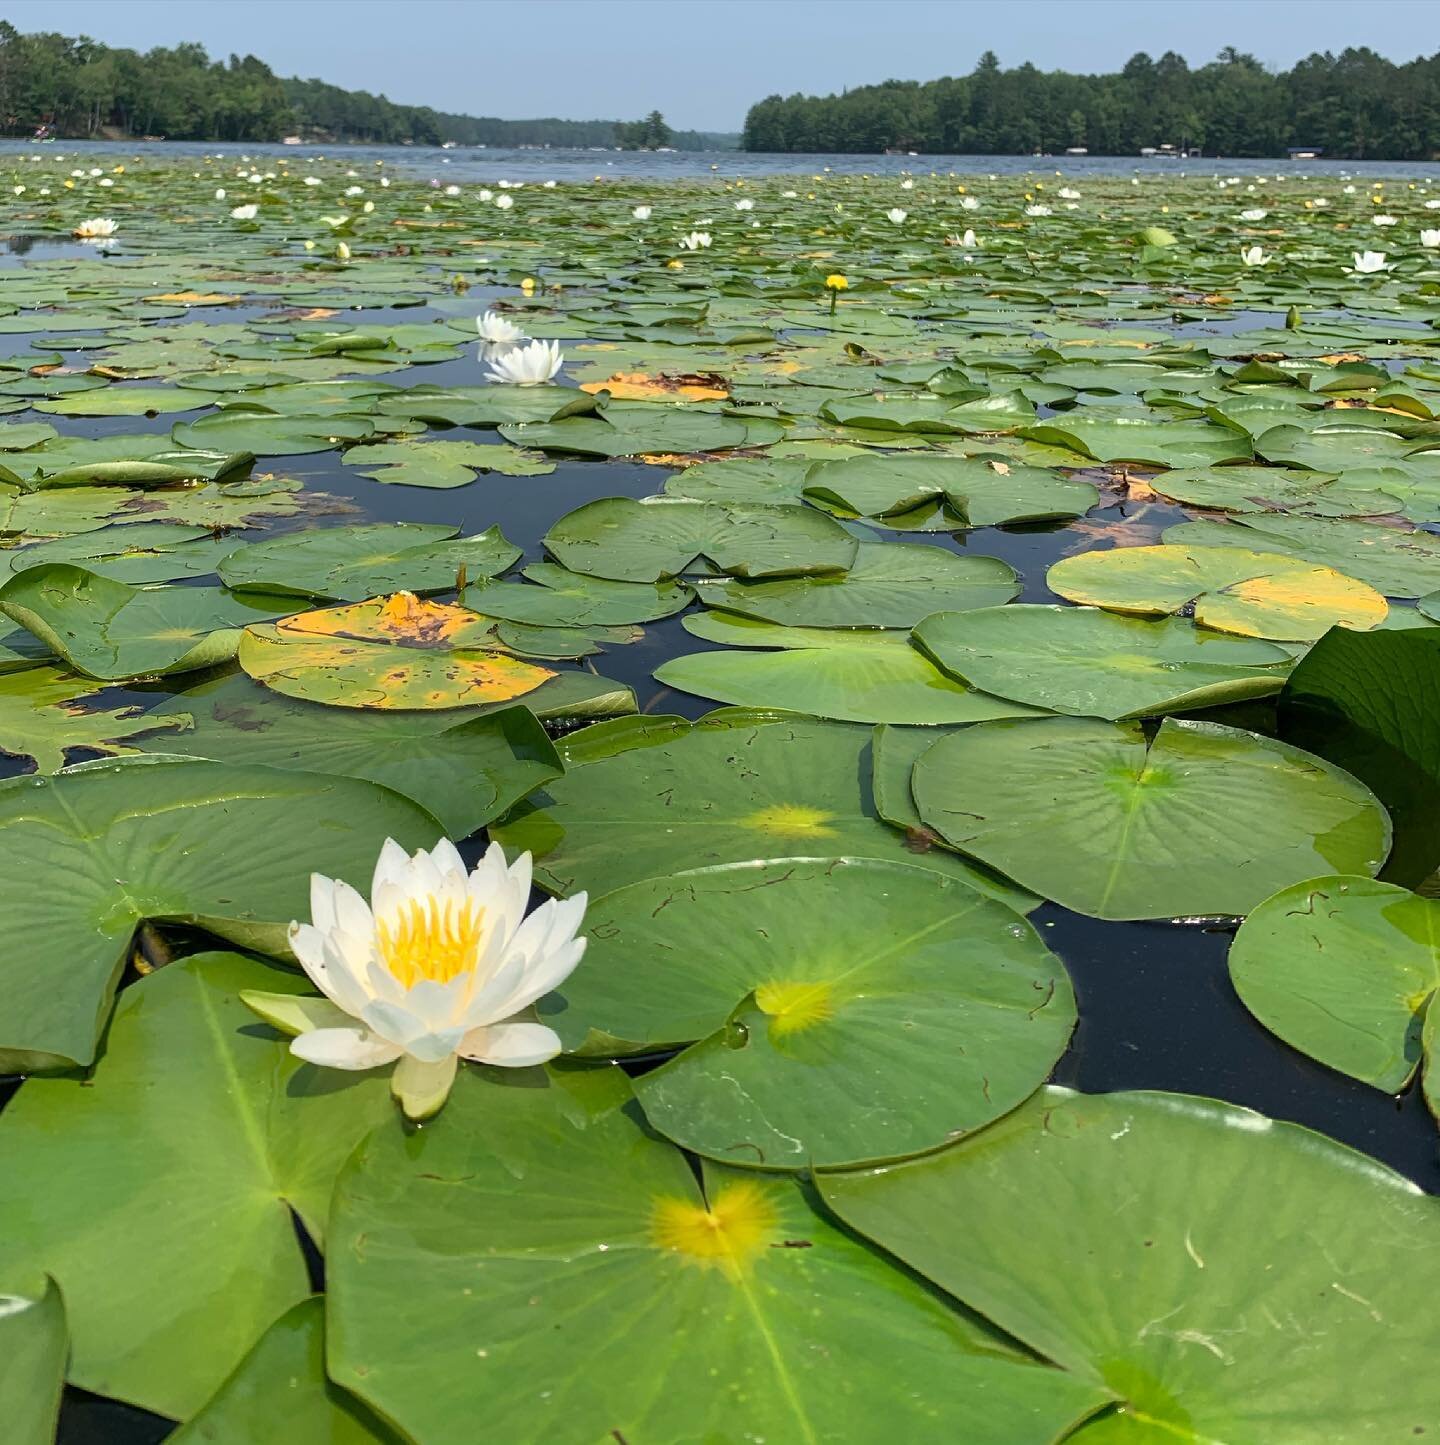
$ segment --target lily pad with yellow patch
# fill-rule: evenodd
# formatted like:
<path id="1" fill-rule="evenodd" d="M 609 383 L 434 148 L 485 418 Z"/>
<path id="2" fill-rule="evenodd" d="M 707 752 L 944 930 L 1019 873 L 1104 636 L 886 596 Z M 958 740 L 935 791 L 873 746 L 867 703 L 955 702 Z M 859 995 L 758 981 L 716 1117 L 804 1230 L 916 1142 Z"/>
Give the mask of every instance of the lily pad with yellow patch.
<path id="1" fill-rule="evenodd" d="M 871 859 L 792 857 L 685 872 L 630 885 L 591 903 L 587 960 L 540 1008 L 570 1051 L 611 1056 L 691 1046 L 635 1083 L 650 1122 L 682 1146 L 723 1161 L 764 1169 L 851 1165 L 925 1151 L 981 1126 L 1015 1106 L 1041 1084 L 1067 1043 L 1077 1015 L 1065 968 L 1015 912 L 954 878 L 939 878 L 925 866 Z M 864 1096 L 864 1109 L 849 1109 L 845 1101 Z"/>
<path id="2" fill-rule="evenodd" d="M 553 671 L 493 650 L 492 621 L 466 609 L 399 593 L 385 599 L 301 614 L 247 629 L 239 645 L 239 664 L 253 679 L 284 695 L 335 706 L 370 709 L 425 710 L 492 704 L 526 696 L 557 675 Z"/>
<path id="3" fill-rule="evenodd" d="M 1051 590 L 1071 601 L 1140 616 L 1191 615 L 1198 624 L 1220 631 L 1275 640 L 1310 641 L 1337 624 L 1363 631 L 1382 624 L 1389 610 L 1384 597 L 1369 585 L 1335 570 L 1279 554 L 1228 548 L 1164 544 L 1086 553 L 1061 560 L 1050 568 L 1046 581 Z"/>

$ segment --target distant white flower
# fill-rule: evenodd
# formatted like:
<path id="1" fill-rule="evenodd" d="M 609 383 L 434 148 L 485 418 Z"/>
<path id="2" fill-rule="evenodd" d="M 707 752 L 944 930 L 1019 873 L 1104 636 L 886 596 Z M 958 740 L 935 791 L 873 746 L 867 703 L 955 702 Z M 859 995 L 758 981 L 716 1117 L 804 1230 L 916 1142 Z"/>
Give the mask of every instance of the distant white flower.
<path id="1" fill-rule="evenodd" d="M 1241 249 L 1241 259 L 1243 264 L 1248 267 L 1263 266 L 1269 259 L 1260 245 L 1255 245 Z"/>
<path id="2" fill-rule="evenodd" d="M 788 190 L 781 193 L 783 199 L 793 199 L 797 198 L 798 194 L 795 190 Z"/>
<path id="3" fill-rule="evenodd" d="M 900 182 L 900 189 L 910 190 L 913 189 L 914 183 L 913 179 L 906 178 Z"/>
<path id="4" fill-rule="evenodd" d="M 1440 229 L 1421 229 L 1419 237 L 1422 247 L 1429 248 L 1440 247 Z"/>
<path id="5" fill-rule="evenodd" d="M 1440 199 L 1432 199 L 1424 202 L 1425 208 L 1434 210 L 1436 209 L 1440 209 Z"/>
<path id="6" fill-rule="evenodd" d="M 753 199 L 747 198 L 735 201 L 734 205 L 735 209 L 742 212 L 753 210 L 755 204 Z"/>
<path id="7" fill-rule="evenodd" d="M 448 196 L 459 196 L 461 193 L 461 187 L 455 183 L 444 187 L 444 193 Z M 358 194 L 358 187 L 354 189 Z"/>
<path id="8" fill-rule="evenodd" d="M 492 309 L 488 309 L 475 319 L 480 340 L 490 345 L 505 346 L 512 345 L 526 339 L 526 334 L 523 329 Z"/>
<path id="9" fill-rule="evenodd" d="M 587 904 L 586 894 L 547 902 L 526 918 L 532 862 L 528 852 L 509 864 L 500 845 L 494 843 L 471 873 L 448 839 L 412 855 L 387 838 L 375 869 L 369 902 L 343 881 L 311 875 L 311 922 L 290 925 L 290 947 L 323 999 L 246 990 L 241 996 L 250 1008 L 292 1038 L 291 1053 L 314 1065 L 362 1072 L 396 1063 L 390 1089 L 410 1119 L 430 1118 L 446 1102 L 462 1059 L 503 1067 L 524 1067 L 544 1062 L 561 1052 L 559 1035 L 531 1017 L 532 1005 L 567 979 L 584 955 L 586 940 L 576 937 Z"/>
<path id="10" fill-rule="evenodd" d="M 362 207 L 362 211 L 367 214 L 373 212 L 375 208 L 375 203 L 370 200 L 366 200 Z"/>
<path id="11" fill-rule="evenodd" d="M 495 198 L 494 204 L 498 209 L 507 210 L 514 206 L 514 198 L 508 194 L 503 194 Z"/>
<path id="12" fill-rule="evenodd" d="M 548 383 L 559 371 L 563 363 L 563 353 L 556 341 L 531 340 L 527 344 L 513 346 L 489 359 L 488 376 L 492 381 L 525 386 Z"/>
<path id="13" fill-rule="evenodd" d="M 111 178 L 103 178 L 96 183 L 101 187 L 113 187 L 115 183 Z"/>
<path id="14" fill-rule="evenodd" d="M 1240 219 L 1249 222 L 1257 222 L 1265 219 L 1268 214 L 1267 210 L 1260 208 L 1253 208 L 1245 210 L 1240 213 Z"/>
<path id="15" fill-rule="evenodd" d="M 711 235 L 707 232 L 693 231 L 687 235 L 679 238 L 679 248 L 694 251 L 711 247 L 712 242 Z"/>
<path id="16" fill-rule="evenodd" d="M 350 218 L 349 213 L 343 213 L 332 216 L 327 215 L 320 218 L 324 223 L 332 227 L 332 229 L 338 229 L 349 222 Z"/>
<path id="17" fill-rule="evenodd" d="M 215 200 L 222 201 L 226 199 L 226 190 L 223 188 L 217 188 L 214 195 Z"/>
<path id="18" fill-rule="evenodd" d="M 1317 197 L 1312 200 L 1312 206 L 1316 208 L 1326 208 L 1331 204 L 1328 198 Z"/>
<path id="19" fill-rule="evenodd" d="M 493 196 L 493 191 L 487 188 L 482 188 L 477 193 L 479 201 L 486 202 L 491 200 Z"/>
<path id="20" fill-rule="evenodd" d="M 97 217 L 80 222 L 71 233 L 78 239 L 101 239 L 113 236 L 118 228 L 118 222 L 110 218 Z"/>
<path id="21" fill-rule="evenodd" d="M 896 225 L 903 223 L 907 218 L 908 212 L 903 209 L 897 208 L 892 208 L 885 213 L 889 220 Z"/>
<path id="22" fill-rule="evenodd" d="M 967 195 L 962 198 L 960 204 L 962 209 L 969 211 L 979 210 L 980 206 L 980 200 L 976 197 Z"/>
<path id="23" fill-rule="evenodd" d="M 553 178 L 544 182 L 543 183 L 543 188 L 551 189 L 556 188 L 557 183 Z"/>
<path id="24" fill-rule="evenodd" d="M 1378 214 L 1372 217 L 1372 224 L 1379 226 L 1393 226 L 1398 223 L 1398 218 L 1392 215 L 1384 214 Z"/>
<path id="25" fill-rule="evenodd" d="M 1038 217 L 1048 216 L 1052 214 L 1052 209 L 1047 205 L 1037 203 L 1029 205 L 1025 209 L 1025 214 L 1029 216 Z"/>
<path id="26" fill-rule="evenodd" d="M 1356 187 L 1353 185 L 1346 185 L 1343 189 L 1343 194 L 1352 195 L 1356 193 Z"/>
<path id="27" fill-rule="evenodd" d="M 231 209 L 229 213 L 232 219 L 243 221 L 254 220 L 258 214 L 258 204 L 250 203 L 237 206 Z"/>
<path id="28" fill-rule="evenodd" d="M 946 238 L 946 244 L 966 249 L 976 249 L 979 244 L 974 229 L 968 229 L 962 234 L 953 234 Z"/>
<path id="29" fill-rule="evenodd" d="M 1386 253 L 1370 251 L 1353 253 L 1353 272 L 1360 274 L 1371 274 L 1385 271 L 1392 268 L 1386 262 Z"/>
<path id="30" fill-rule="evenodd" d="M 1070 201 L 1078 201 L 1082 194 L 1077 190 L 1067 187 L 1061 187 L 1057 193 L 1060 199 Z"/>
<path id="31" fill-rule="evenodd" d="M 639 205 L 634 207 L 631 214 L 634 219 L 641 222 L 649 220 L 653 213 L 653 208 L 648 205 Z"/>
<path id="32" fill-rule="evenodd" d="M 363 188 L 359 186 L 352 186 L 345 189 L 344 195 L 348 197 L 357 196 L 363 194 Z M 460 188 L 456 187 L 454 191 L 458 194 Z"/>
<path id="33" fill-rule="evenodd" d="M 391 184 L 388 177 L 382 177 L 380 180 L 380 184 L 382 188 L 388 188 Z"/>
<path id="34" fill-rule="evenodd" d="M 312 176 L 306 176 L 303 181 L 304 185 L 313 187 L 324 184 L 320 178 Z"/>

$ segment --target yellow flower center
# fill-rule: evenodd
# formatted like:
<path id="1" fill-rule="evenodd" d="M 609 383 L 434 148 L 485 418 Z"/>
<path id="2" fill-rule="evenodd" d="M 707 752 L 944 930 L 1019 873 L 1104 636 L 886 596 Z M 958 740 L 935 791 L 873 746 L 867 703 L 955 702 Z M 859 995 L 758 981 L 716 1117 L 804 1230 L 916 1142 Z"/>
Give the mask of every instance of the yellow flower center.
<path id="1" fill-rule="evenodd" d="M 410 901 L 393 918 L 377 922 L 377 944 L 382 959 L 392 976 L 407 990 L 424 979 L 446 984 L 473 967 L 484 935 L 485 908 L 468 899 L 461 905 L 431 897 L 424 901 Z"/>
<path id="2" fill-rule="evenodd" d="M 735 1270 L 749 1264 L 766 1246 L 778 1223 L 774 1207 L 760 1186 L 748 1181 L 730 1185 L 718 1193 L 709 1209 L 690 1200 L 665 1196 L 656 1199 L 651 1224 L 652 1241 L 661 1248 L 673 1251 L 706 1267 L 718 1264 Z"/>

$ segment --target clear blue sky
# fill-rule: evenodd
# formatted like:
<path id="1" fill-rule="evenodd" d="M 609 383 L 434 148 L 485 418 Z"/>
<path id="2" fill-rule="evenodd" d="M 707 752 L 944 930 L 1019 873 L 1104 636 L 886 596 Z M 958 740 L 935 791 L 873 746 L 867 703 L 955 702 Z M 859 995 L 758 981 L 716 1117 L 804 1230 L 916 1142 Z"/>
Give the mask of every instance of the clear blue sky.
<path id="1" fill-rule="evenodd" d="M 216 55 L 253 52 L 281 75 L 297 74 L 449 111 L 505 117 L 631 118 L 658 107 L 677 127 L 738 130 L 748 104 L 776 91 L 822 93 L 890 78 L 921 79 L 968 72 L 981 52 L 992 48 L 1007 67 L 1029 61 L 1042 68 L 1098 71 L 1118 68 L 1132 52 L 1176 50 L 1198 65 L 1228 43 L 1281 67 L 1313 51 L 1365 45 L 1399 61 L 1440 48 L 1436 0 L 987 0 L 323 0 L 0 0 L 0 15 L 22 31 L 55 30 L 140 49 L 195 39 Z"/>

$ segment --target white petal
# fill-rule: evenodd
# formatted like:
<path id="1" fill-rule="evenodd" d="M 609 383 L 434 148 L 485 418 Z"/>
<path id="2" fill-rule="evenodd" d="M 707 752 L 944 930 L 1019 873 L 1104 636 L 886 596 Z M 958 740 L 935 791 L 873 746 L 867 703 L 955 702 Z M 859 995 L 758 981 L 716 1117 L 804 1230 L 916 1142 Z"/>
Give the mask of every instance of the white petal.
<path id="1" fill-rule="evenodd" d="M 332 896 L 335 912 L 334 928 L 357 937 L 365 938 L 371 936 L 374 930 L 374 921 L 369 905 L 351 885 L 337 880 L 333 887 Z"/>
<path id="2" fill-rule="evenodd" d="M 452 841 L 443 837 L 432 851 L 432 858 L 443 875 L 457 874 L 463 879 L 468 871 L 462 857 Z"/>
<path id="3" fill-rule="evenodd" d="M 551 1028 L 531 1022 L 502 1022 L 472 1030 L 461 1042 L 459 1053 L 465 1058 L 502 1067 L 525 1067 L 545 1062 L 561 1053 L 561 1040 Z"/>
<path id="4" fill-rule="evenodd" d="M 311 922 L 316 929 L 326 933 L 336 925 L 336 917 L 334 897 L 335 881 L 319 873 L 311 875 L 310 888 Z"/>
<path id="5" fill-rule="evenodd" d="M 308 925 L 292 925 L 290 932 L 290 946 L 313 984 L 329 999 L 348 1014 L 356 1016 L 368 997 L 368 991 L 343 949 L 338 947 L 335 935 L 323 935 Z"/>
<path id="6" fill-rule="evenodd" d="M 402 885 L 408 873 L 410 864 L 410 855 L 395 841 L 387 837 L 379 854 L 373 876 L 371 893 L 373 898 L 383 882 L 391 882 Z"/>
<path id="7" fill-rule="evenodd" d="M 299 1035 L 292 1040 L 290 1048 L 293 1054 L 315 1065 L 358 1071 L 369 1070 L 394 1061 L 402 1052 L 398 1047 L 364 1030 L 356 1028 L 321 1028 Z"/>
<path id="8" fill-rule="evenodd" d="M 504 1016 L 508 1016 L 528 1007 L 563 983 L 580 961 L 584 953 L 587 942 L 584 938 L 573 940 L 558 950 L 532 963 L 519 986 L 504 998 L 499 1007 L 504 1010 Z"/>
<path id="9" fill-rule="evenodd" d="M 452 1053 L 435 1062 L 423 1062 L 407 1054 L 402 1057 L 391 1080 L 391 1091 L 409 1119 L 420 1120 L 433 1116 L 444 1104 L 454 1083 L 458 1062 L 456 1056 Z"/>

